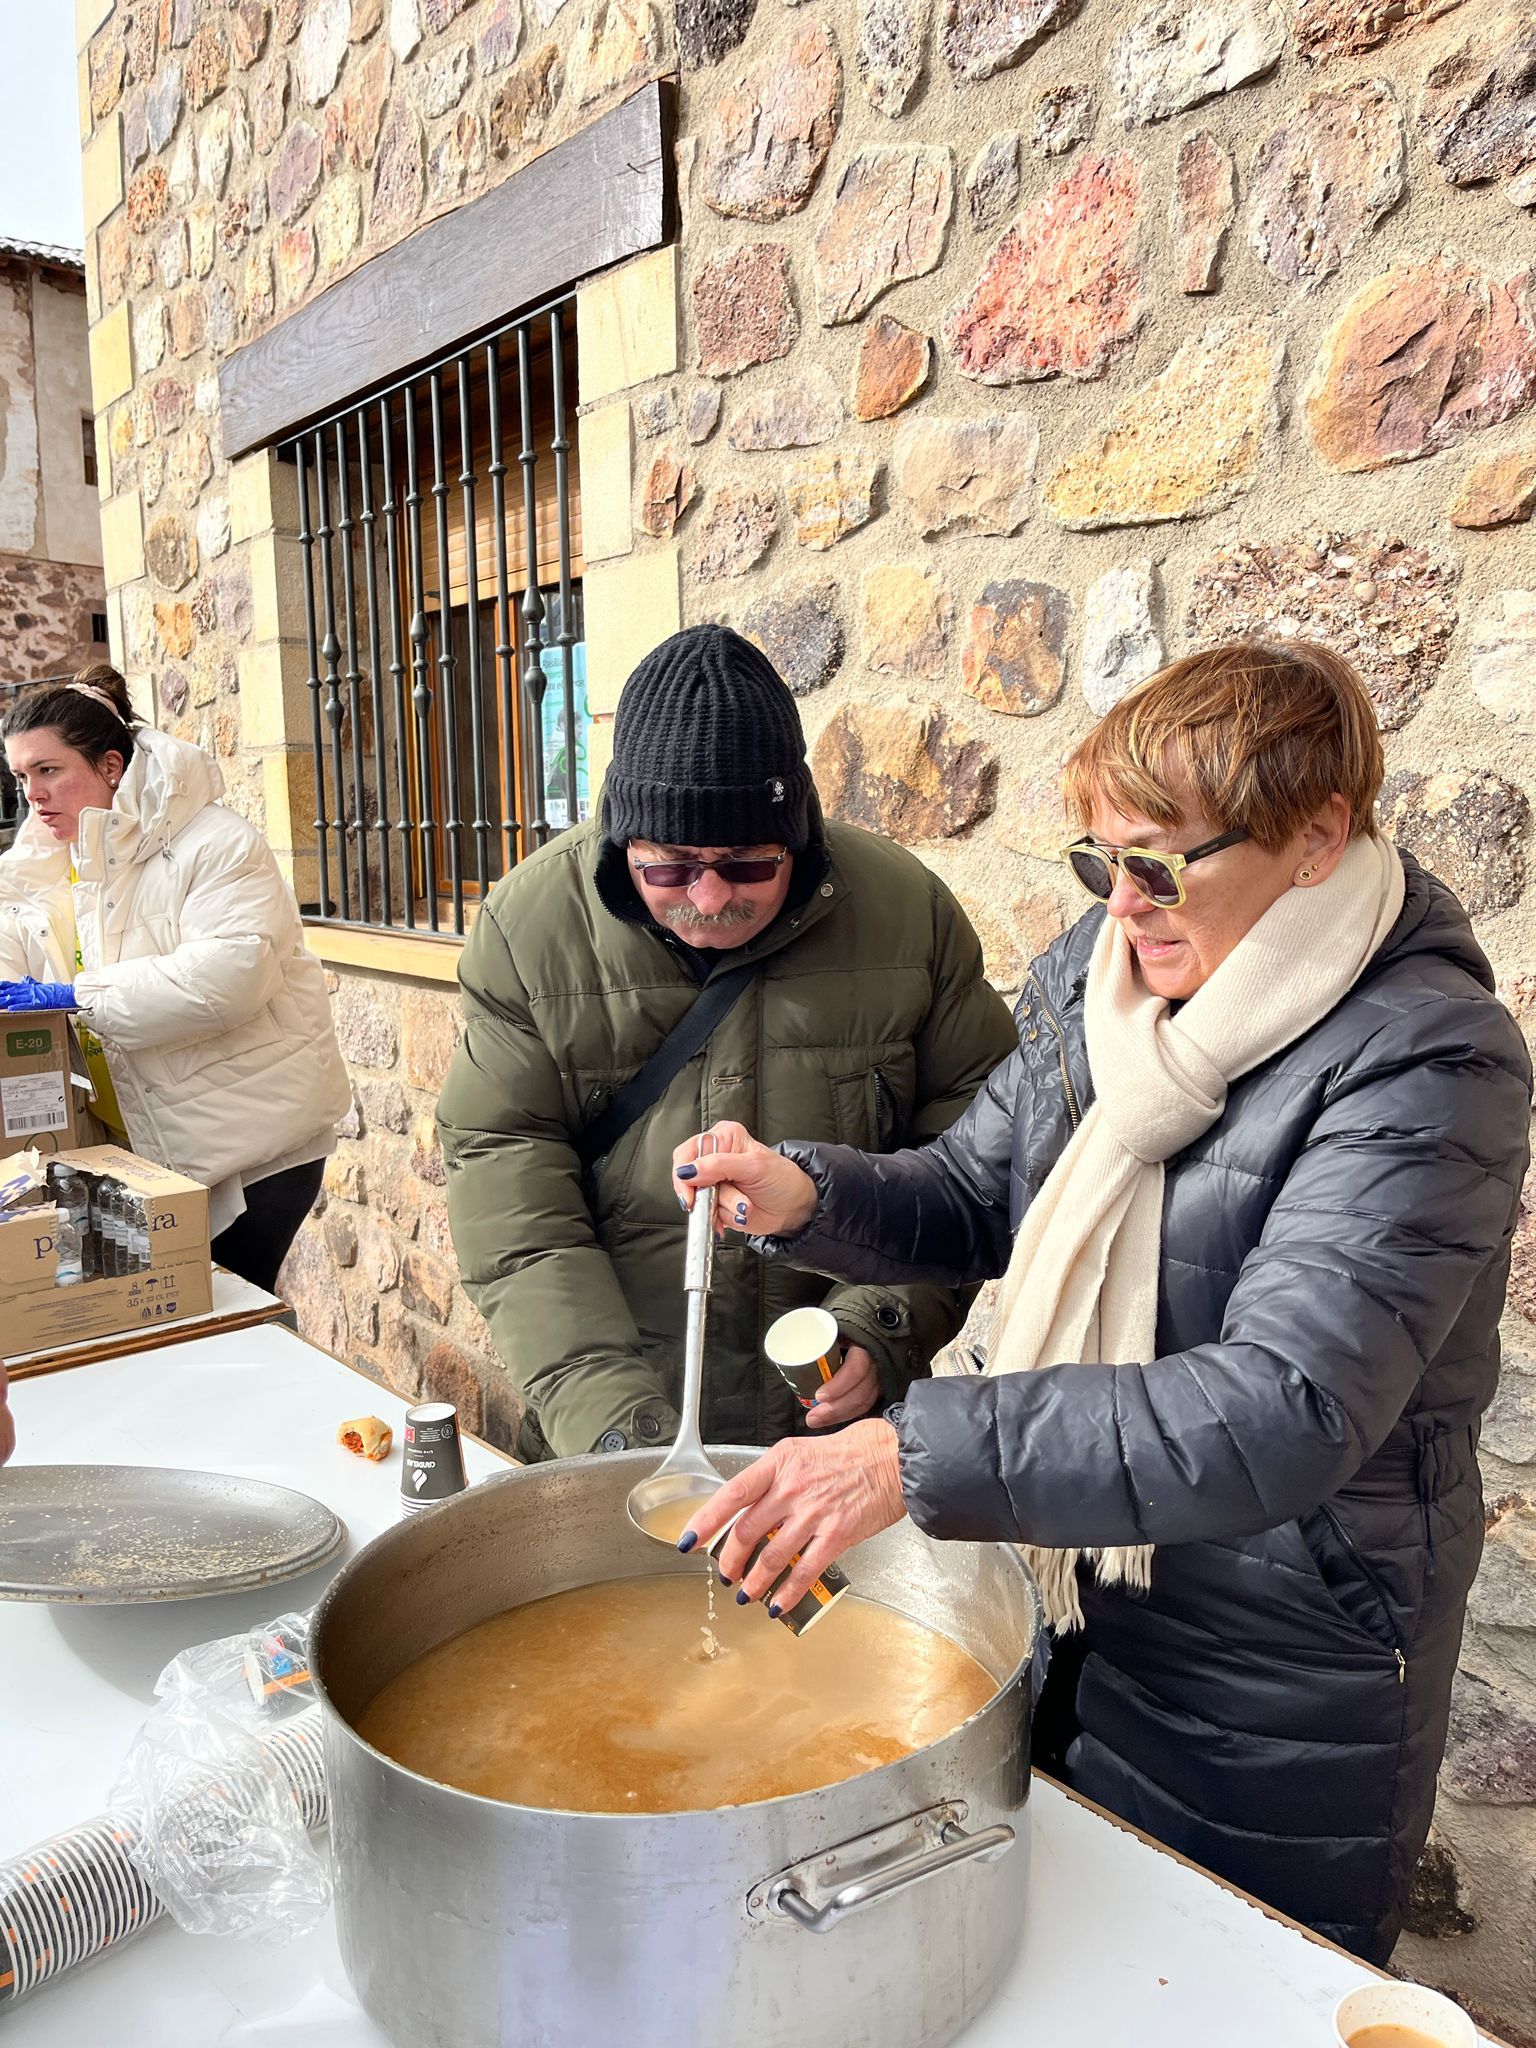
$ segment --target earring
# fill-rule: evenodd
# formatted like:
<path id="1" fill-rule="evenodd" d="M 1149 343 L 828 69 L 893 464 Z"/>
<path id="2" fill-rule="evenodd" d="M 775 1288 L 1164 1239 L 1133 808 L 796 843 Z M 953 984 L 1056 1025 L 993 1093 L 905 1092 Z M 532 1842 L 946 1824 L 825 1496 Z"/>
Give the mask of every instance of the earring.
<path id="1" fill-rule="evenodd" d="M 1299 869 L 1296 879 L 1297 883 L 1300 884 L 1307 882 L 1313 874 L 1313 869 L 1309 866 Z"/>

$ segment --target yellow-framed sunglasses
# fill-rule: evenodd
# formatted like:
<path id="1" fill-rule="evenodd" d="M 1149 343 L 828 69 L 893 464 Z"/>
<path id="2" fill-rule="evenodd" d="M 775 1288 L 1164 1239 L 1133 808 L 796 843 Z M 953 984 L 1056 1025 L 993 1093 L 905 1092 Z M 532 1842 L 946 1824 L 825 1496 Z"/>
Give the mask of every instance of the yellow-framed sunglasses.
<path id="1" fill-rule="evenodd" d="M 1175 908 L 1185 901 L 1183 870 L 1195 862 L 1248 839 L 1248 832 L 1237 830 L 1220 835 L 1182 854 L 1128 846 L 1124 848 L 1102 846 L 1087 837 L 1063 847 L 1056 857 L 1066 865 L 1086 892 L 1100 903 L 1110 900 L 1118 875 L 1123 875 L 1143 899 L 1156 907 Z"/>

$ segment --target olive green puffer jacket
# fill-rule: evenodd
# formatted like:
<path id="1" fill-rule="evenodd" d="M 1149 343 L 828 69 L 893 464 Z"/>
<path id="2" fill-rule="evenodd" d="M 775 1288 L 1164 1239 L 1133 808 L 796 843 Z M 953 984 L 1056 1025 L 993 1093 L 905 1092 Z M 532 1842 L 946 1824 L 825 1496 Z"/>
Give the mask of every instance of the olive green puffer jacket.
<path id="1" fill-rule="evenodd" d="M 588 823 L 544 847 L 494 889 L 463 951 L 460 970 L 467 1027 L 438 1103 L 451 1225 L 465 1287 L 531 1413 L 519 1450 L 555 1456 L 668 1442 L 675 1433 L 682 1364 L 684 1221 L 671 1181 L 672 1148 L 713 1121 L 734 1118 L 771 1143 L 791 1136 L 890 1151 L 944 1132 L 1018 1040 L 1005 1005 L 984 979 L 979 940 L 951 893 L 910 852 L 859 829 L 818 823 L 783 910 L 761 937 L 729 955 L 695 951 L 652 923 L 629 882 L 624 855 Z M 761 1356 L 761 1337 L 774 1318 L 793 1306 L 824 1301 L 847 1341 L 867 1347 L 880 1369 L 883 1400 L 895 1400 L 959 1326 L 967 1296 L 942 1286 L 843 1286 L 763 1262 L 731 1235 L 716 1260 L 702 1406 L 705 1440 L 765 1444 L 794 1431 L 802 1416 L 793 1393 Z M 573 1144 L 615 1090 L 645 1063 L 699 994 L 700 975 L 720 971 L 757 951 L 763 970 L 653 1109 L 623 1136 L 586 1186 Z"/>

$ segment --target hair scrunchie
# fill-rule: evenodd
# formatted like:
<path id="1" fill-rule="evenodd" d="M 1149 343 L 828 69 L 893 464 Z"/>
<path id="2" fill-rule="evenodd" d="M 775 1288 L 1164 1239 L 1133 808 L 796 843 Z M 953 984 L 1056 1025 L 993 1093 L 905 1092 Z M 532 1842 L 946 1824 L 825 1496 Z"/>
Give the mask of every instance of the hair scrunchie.
<path id="1" fill-rule="evenodd" d="M 110 695 L 93 684 L 72 680 L 65 687 L 90 698 L 109 710 L 117 719 L 131 730 L 133 725 L 138 721 L 132 711 L 126 718 Z"/>

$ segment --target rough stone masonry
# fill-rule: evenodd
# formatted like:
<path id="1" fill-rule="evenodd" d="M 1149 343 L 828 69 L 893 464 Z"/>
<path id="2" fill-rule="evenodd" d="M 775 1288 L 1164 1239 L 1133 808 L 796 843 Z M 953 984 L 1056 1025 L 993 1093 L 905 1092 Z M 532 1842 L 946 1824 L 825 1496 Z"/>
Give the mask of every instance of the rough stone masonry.
<path id="1" fill-rule="evenodd" d="M 652 76 L 680 77 L 680 370 L 624 390 L 635 564 L 680 554 L 683 618 L 736 622 L 769 650 L 799 691 L 828 808 L 911 840 L 968 902 L 1005 989 L 1073 910 L 1049 853 L 1062 837 L 1055 768 L 1094 717 L 1166 656 L 1234 631 L 1313 635 L 1353 658 L 1377 701 L 1391 769 L 1385 820 L 1468 900 L 1516 1015 L 1536 1034 L 1536 900 L 1528 885 L 1536 678 L 1536 5 L 1502 0 L 675 0 L 88 0 L 86 190 L 102 195 L 86 261 L 103 366 L 107 517 L 143 533 L 110 574 L 117 651 L 168 722 L 218 753 L 240 805 L 260 817 L 264 785 L 237 683 L 256 628 L 252 562 L 220 443 L 216 365 L 371 255 L 506 176 Z M 1436 1829 L 1399 1962 L 1536 2036 L 1536 1187 L 1517 1250 L 1503 1387 L 1482 1441 L 1489 1503 L 1487 1561 L 1472 1605 Z M 400 972 L 341 968 L 335 993 L 357 1106 L 287 1277 L 313 1337 L 405 1388 L 449 1392 L 498 1435 L 514 1422 L 482 1334 L 457 1291 L 429 1110 L 455 1028 L 453 994 Z"/>

